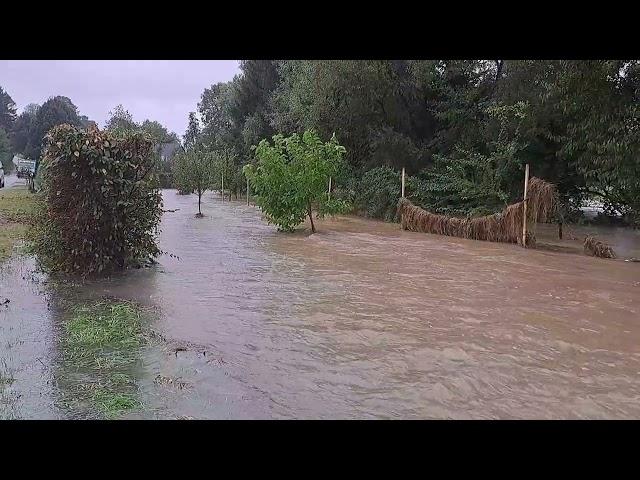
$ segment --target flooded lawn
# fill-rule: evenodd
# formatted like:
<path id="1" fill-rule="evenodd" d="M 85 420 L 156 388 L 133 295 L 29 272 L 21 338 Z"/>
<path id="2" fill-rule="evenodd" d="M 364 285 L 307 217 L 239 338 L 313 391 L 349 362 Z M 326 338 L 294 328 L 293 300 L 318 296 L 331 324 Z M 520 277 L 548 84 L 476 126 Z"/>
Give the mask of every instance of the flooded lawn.
<path id="1" fill-rule="evenodd" d="M 33 259 L 18 256 L 0 265 L 0 303 L 6 296 L 11 302 L 0 306 L 0 417 L 6 418 L 637 418 L 640 414 L 640 263 L 624 262 L 625 256 L 640 257 L 640 238 L 633 231 L 612 236 L 622 258 L 614 260 L 402 231 L 395 225 L 348 217 L 319 222 L 319 234 L 281 234 L 263 222 L 258 209 L 208 193 L 203 200 L 204 219 L 195 219 L 197 200 L 164 191 L 165 208 L 178 211 L 163 214 L 161 248 L 179 258 L 164 255 L 157 266 L 82 285 L 51 280 L 37 273 Z M 97 314 L 133 329 L 135 341 L 123 345 L 108 332 L 97 338 L 85 332 Z M 77 347 L 91 345 L 92 356 L 80 359 Z"/>

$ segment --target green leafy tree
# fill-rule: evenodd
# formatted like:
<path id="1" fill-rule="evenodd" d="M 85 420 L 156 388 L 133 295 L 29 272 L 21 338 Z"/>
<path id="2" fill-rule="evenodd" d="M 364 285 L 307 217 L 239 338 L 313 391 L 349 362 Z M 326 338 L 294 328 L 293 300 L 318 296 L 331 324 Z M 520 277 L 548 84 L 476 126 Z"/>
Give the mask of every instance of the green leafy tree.
<path id="1" fill-rule="evenodd" d="M 346 205 L 342 200 L 330 199 L 327 193 L 329 177 L 334 176 L 339 172 L 345 148 L 339 145 L 334 134 L 329 142 L 323 142 L 315 131 L 307 131 L 302 135 L 294 134 L 287 138 L 280 134 L 273 137 L 273 145 L 266 140 L 262 140 L 255 149 L 257 163 L 245 166 L 244 172 L 250 180 L 258 204 L 265 213 L 269 221 L 277 225 L 281 231 L 291 231 L 308 216 L 311 223 L 312 232 L 316 232 L 312 213 L 314 208 L 319 215 L 337 213 L 345 210 Z"/>
<path id="2" fill-rule="evenodd" d="M 39 105 L 31 103 L 27 105 L 22 112 L 17 118 L 12 130 L 11 139 L 14 151 L 17 153 L 24 154 L 30 138 L 29 136 L 31 131 L 32 125 L 36 117 Z"/>
<path id="3" fill-rule="evenodd" d="M 195 192 L 198 196 L 198 217 L 202 217 L 201 206 L 201 200 L 202 196 L 206 191 L 211 189 L 215 181 L 216 168 L 215 167 L 215 160 L 212 154 L 206 152 L 200 147 L 195 147 L 177 155 L 173 167 L 173 172 L 174 182 L 179 191 L 184 192 Z"/>
<path id="4" fill-rule="evenodd" d="M 66 97 L 61 96 L 57 96 L 49 99 L 38 109 L 31 123 L 29 131 L 28 140 L 25 150 L 26 157 L 36 160 L 38 167 L 43 148 L 46 134 L 54 127 L 58 125 L 67 124 L 74 126 L 81 126 L 81 122 L 75 105 Z"/>
<path id="5" fill-rule="evenodd" d="M 11 170 L 12 162 L 12 148 L 8 137 L 6 133 L 3 128 L 0 128 L 0 167 L 2 167 L 6 173 Z"/>
<path id="6" fill-rule="evenodd" d="M 109 112 L 109 117 L 105 124 L 105 129 L 117 134 L 127 134 L 139 131 L 139 125 L 134 122 L 132 116 L 129 111 L 124 108 L 122 104 L 118 104 L 113 110 Z"/>
<path id="7" fill-rule="evenodd" d="M 4 129 L 6 133 L 7 132 L 11 132 L 14 123 L 16 119 L 16 104 L 8 93 L 0 86 L 0 128 Z"/>
<path id="8" fill-rule="evenodd" d="M 171 142 L 177 140 L 177 135 L 171 131 L 171 133 L 160 123 L 156 121 L 152 121 L 147 119 L 140 126 L 140 130 L 148 134 L 154 142 L 154 143 L 158 144 Z"/>
<path id="9" fill-rule="evenodd" d="M 190 112 L 187 130 L 183 136 L 183 140 L 184 148 L 188 150 L 195 148 L 198 143 L 200 137 L 201 131 L 200 125 L 199 121 L 195 112 Z"/>

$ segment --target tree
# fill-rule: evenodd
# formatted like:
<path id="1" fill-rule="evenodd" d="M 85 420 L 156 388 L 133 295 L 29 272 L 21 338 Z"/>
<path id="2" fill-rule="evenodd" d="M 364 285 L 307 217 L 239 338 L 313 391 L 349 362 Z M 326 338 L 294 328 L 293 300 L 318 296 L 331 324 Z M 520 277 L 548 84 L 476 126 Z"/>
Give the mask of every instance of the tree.
<path id="1" fill-rule="evenodd" d="M 0 166 L 4 169 L 5 173 L 12 169 L 12 150 L 10 142 L 8 137 L 4 129 L 0 127 Z"/>
<path id="2" fill-rule="evenodd" d="M 11 132 L 14 123 L 16 119 L 16 104 L 8 93 L 0 86 L 0 127 L 7 133 Z"/>
<path id="3" fill-rule="evenodd" d="M 184 147 L 187 150 L 194 148 L 198 142 L 200 135 L 201 131 L 199 121 L 197 117 L 195 112 L 189 112 L 189 118 L 188 127 L 183 137 L 183 141 Z"/>
<path id="4" fill-rule="evenodd" d="M 117 134 L 124 134 L 133 132 L 138 130 L 139 126 L 133 121 L 133 118 L 129 111 L 124 108 L 122 104 L 118 104 L 113 110 L 109 112 L 109 118 L 104 125 L 106 129 Z"/>
<path id="5" fill-rule="evenodd" d="M 39 108 L 29 128 L 28 141 L 24 152 L 27 157 L 36 160 L 37 167 L 39 166 L 40 158 L 44 143 L 44 137 L 53 127 L 58 125 L 67 124 L 74 126 L 81 126 L 81 122 L 78 115 L 76 108 L 67 97 L 57 96 L 49 99 Z"/>
<path id="6" fill-rule="evenodd" d="M 156 121 L 152 121 L 147 119 L 140 126 L 140 130 L 148 134 L 156 144 L 166 143 L 178 140 L 176 134 L 172 132 L 171 133 L 160 123 Z"/>
<path id="7" fill-rule="evenodd" d="M 301 135 L 295 134 L 286 138 L 280 134 L 273 137 L 273 145 L 266 140 L 262 140 L 255 149 L 257 164 L 244 167 L 244 172 L 250 180 L 258 204 L 266 214 L 269 221 L 277 225 L 281 231 L 291 231 L 308 216 L 311 223 L 312 232 L 316 232 L 312 212 L 314 208 L 319 215 L 337 213 L 344 210 L 346 206 L 344 202 L 328 198 L 327 191 L 329 177 L 334 176 L 339 172 L 345 148 L 339 145 L 334 134 L 329 142 L 323 143 L 318 134 L 310 130 Z"/>
<path id="8" fill-rule="evenodd" d="M 198 148 L 194 147 L 184 152 L 179 153 L 175 159 L 173 167 L 174 182 L 179 191 L 186 192 L 195 192 L 198 196 L 198 212 L 197 217 L 202 217 L 201 206 L 201 199 L 206 190 L 210 190 L 214 182 L 215 168 L 215 160 L 212 154 L 204 152 L 202 148 Z"/>

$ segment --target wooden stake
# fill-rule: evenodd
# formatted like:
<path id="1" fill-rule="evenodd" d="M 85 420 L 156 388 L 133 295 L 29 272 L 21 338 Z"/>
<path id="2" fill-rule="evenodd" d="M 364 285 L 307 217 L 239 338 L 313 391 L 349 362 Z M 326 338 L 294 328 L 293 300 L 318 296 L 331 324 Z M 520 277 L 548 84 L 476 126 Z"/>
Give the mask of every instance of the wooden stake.
<path id="1" fill-rule="evenodd" d="M 222 200 L 224 203 L 224 174 L 222 173 L 221 190 Z"/>
<path id="2" fill-rule="evenodd" d="M 401 197 L 404 198 L 405 196 L 405 169 L 403 166 L 402 170 L 401 187 Z M 400 225 L 402 230 L 404 230 L 404 215 L 402 212 L 401 216 L 401 220 Z"/>
<path id="3" fill-rule="evenodd" d="M 526 164 L 525 169 L 524 197 L 523 202 L 523 226 L 522 241 L 523 247 L 527 248 L 526 247 L 527 220 L 527 197 L 529 174 L 529 164 Z"/>
<path id="4" fill-rule="evenodd" d="M 249 179 L 247 176 L 247 206 L 249 206 L 249 192 L 250 186 Z"/>
<path id="5" fill-rule="evenodd" d="M 329 177 L 329 181 L 328 196 L 329 201 L 330 199 L 332 184 L 332 179 L 333 178 Z"/>

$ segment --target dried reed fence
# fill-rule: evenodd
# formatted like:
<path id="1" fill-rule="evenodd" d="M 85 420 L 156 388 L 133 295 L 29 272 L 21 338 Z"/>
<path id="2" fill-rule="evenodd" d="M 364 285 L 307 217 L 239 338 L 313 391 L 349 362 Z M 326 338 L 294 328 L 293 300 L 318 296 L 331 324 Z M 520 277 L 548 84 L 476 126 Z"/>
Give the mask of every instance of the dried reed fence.
<path id="1" fill-rule="evenodd" d="M 419 232 L 430 233 L 471 239 L 497 242 L 522 244 L 523 232 L 524 201 L 509 205 L 501 212 L 495 214 L 473 218 L 457 218 L 432 213 L 414 205 L 405 198 L 401 198 L 398 205 L 402 229 Z M 527 201 L 527 222 L 547 222 L 555 211 L 557 204 L 557 192 L 554 185 L 538 178 L 532 176 L 528 182 Z M 533 246 L 535 242 L 535 236 L 533 232 L 527 231 L 527 246 Z"/>

